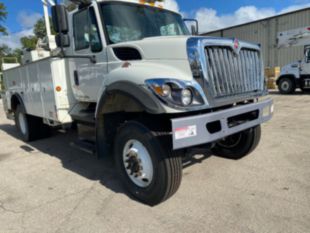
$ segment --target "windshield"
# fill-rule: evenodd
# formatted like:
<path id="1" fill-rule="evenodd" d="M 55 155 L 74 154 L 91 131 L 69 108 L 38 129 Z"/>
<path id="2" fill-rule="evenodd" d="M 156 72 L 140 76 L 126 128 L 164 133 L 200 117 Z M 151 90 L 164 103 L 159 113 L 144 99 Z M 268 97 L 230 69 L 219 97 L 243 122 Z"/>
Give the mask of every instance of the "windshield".
<path id="1" fill-rule="evenodd" d="M 104 22 L 110 43 L 116 43 L 128 41 L 139 40 L 148 37 L 165 36 L 190 35 L 180 15 L 163 9 L 143 5 L 123 3 L 114 3 L 102 3 L 101 5 Z"/>

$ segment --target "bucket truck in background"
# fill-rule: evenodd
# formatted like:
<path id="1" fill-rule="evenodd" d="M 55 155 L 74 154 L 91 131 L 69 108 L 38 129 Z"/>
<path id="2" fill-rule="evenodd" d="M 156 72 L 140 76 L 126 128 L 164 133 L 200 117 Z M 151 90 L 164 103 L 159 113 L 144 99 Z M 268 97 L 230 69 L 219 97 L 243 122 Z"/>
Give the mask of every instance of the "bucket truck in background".
<path id="1" fill-rule="evenodd" d="M 289 64 L 284 66 L 281 70 L 280 75 L 276 82 L 278 86 L 280 93 L 285 94 L 290 94 L 294 93 L 297 88 L 299 88 L 305 92 L 310 92 L 310 27 L 301 28 L 279 33 L 278 34 L 278 48 L 297 46 L 304 46 L 304 59 Z"/>

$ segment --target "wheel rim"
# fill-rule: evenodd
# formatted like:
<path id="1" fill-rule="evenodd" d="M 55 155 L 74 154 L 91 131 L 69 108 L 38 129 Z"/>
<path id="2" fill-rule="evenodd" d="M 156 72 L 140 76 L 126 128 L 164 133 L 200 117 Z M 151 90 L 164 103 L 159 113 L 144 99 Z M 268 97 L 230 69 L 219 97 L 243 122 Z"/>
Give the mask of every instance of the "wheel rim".
<path id="1" fill-rule="evenodd" d="M 242 135 L 241 134 L 241 133 L 237 134 L 236 134 L 225 138 L 221 140 L 217 143 L 218 145 L 224 148 L 230 149 L 235 147 L 240 143 Z"/>
<path id="2" fill-rule="evenodd" d="M 290 86 L 289 82 L 285 81 L 284 80 L 281 84 L 281 89 L 284 91 L 288 91 Z"/>
<path id="3" fill-rule="evenodd" d="M 26 117 L 25 114 L 20 112 L 18 116 L 19 125 L 20 131 L 23 132 L 21 133 L 25 135 L 27 131 Z"/>
<path id="4" fill-rule="evenodd" d="M 151 157 L 149 153 L 143 144 L 137 140 L 129 140 L 125 145 L 123 152 L 123 163 L 127 174 L 133 183 L 140 187 L 144 188 L 150 185 L 152 181 L 153 177 L 153 165 Z"/>

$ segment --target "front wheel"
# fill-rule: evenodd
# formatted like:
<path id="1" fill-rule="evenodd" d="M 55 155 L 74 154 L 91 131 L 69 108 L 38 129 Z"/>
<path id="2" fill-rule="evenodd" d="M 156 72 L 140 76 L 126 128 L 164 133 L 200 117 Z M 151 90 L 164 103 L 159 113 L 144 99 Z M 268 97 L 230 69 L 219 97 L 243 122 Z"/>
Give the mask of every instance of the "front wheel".
<path id="1" fill-rule="evenodd" d="M 293 82 L 292 78 L 282 78 L 279 82 L 279 83 L 278 87 L 281 94 L 291 94 L 295 92 L 296 87 L 294 81 Z"/>
<path id="2" fill-rule="evenodd" d="M 128 122 L 121 126 L 117 133 L 115 141 L 115 161 L 118 172 L 123 183 L 127 190 L 136 198 L 142 202 L 151 206 L 156 205 L 166 200 L 174 194 L 178 189 L 180 185 L 182 177 L 182 158 L 178 153 L 174 152 L 162 143 L 158 138 L 156 134 L 141 124 L 133 121 L 134 122 Z"/>
<path id="3" fill-rule="evenodd" d="M 253 151 L 255 150 L 259 143 L 261 138 L 261 127 L 260 125 L 255 127 L 238 133 L 227 137 L 217 142 L 212 150 L 212 151 L 215 155 L 227 158 L 234 159 L 239 159 L 249 154 Z"/>

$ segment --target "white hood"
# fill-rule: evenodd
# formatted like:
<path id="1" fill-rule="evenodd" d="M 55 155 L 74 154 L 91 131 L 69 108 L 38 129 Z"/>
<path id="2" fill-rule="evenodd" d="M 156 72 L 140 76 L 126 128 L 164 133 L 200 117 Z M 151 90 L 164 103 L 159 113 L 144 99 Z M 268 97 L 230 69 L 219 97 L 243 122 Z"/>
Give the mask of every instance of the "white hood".
<path id="1" fill-rule="evenodd" d="M 159 59 L 164 60 L 169 59 L 178 60 L 183 60 L 188 59 L 187 54 L 187 40 L 190 36 L 169 36 L 165 37 L 156 37 L 146 38 L 142 40 L 119 43 L 111 46 L 114 48 L 119 47 L 129 47 L 137 49 L 141 54 L 143 59 L 150 60 L 155 60 Z"/>

